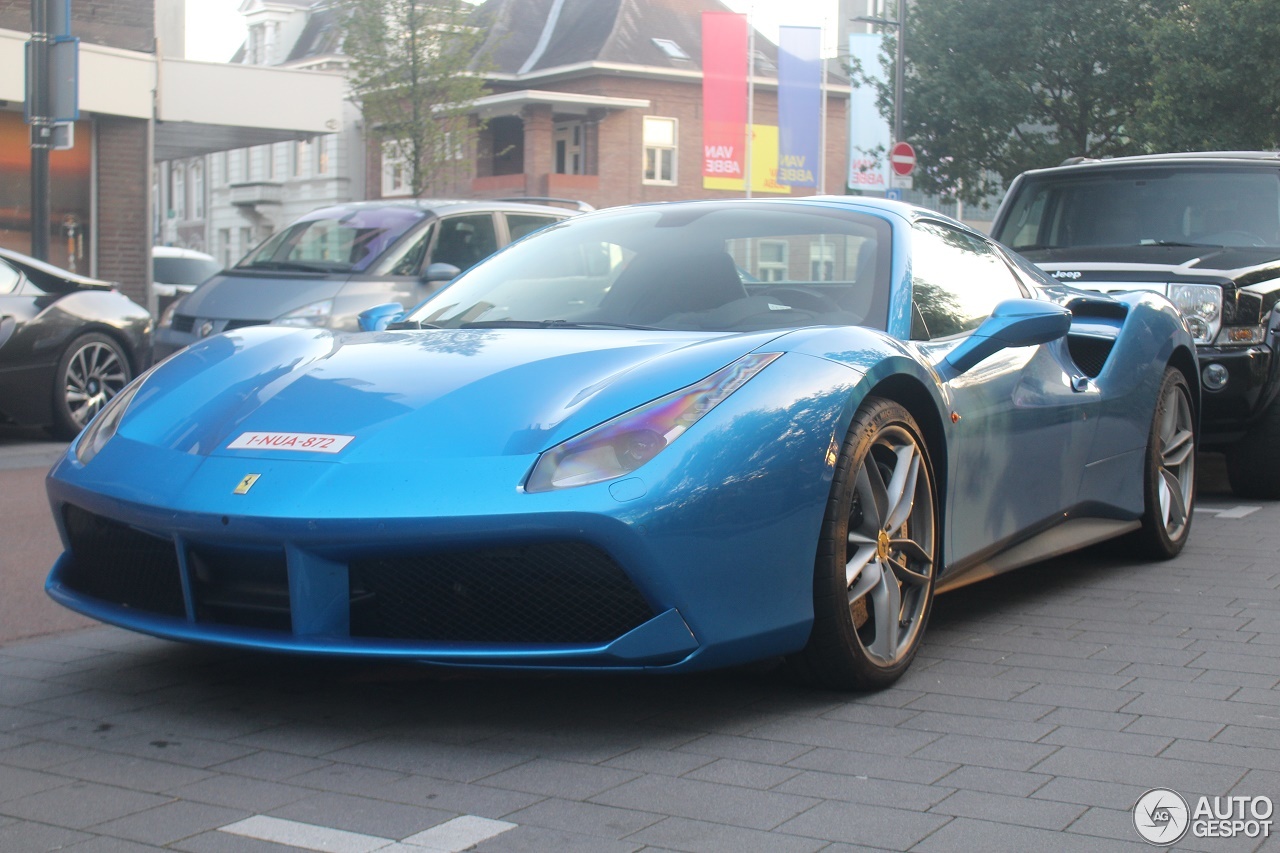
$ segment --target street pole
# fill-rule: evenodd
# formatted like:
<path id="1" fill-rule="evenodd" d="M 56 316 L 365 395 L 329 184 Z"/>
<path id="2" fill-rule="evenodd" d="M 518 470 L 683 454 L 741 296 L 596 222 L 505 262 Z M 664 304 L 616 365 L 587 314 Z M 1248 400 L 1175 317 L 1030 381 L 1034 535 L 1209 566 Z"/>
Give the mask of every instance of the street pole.
<path id="1" fill-rule="evenodd" d="M 31 177 L 31 256 L 43 261 L 48 261 L 51 211 L 50 200 L 49 152 L 53 144 L 53 126 L 49 102 L 49 53 L 51 37 L 49 31 L 48 0 L 31 0 L 32 31 L 28 88 L 30 125 Z"/>
<path id="2" fill-rule="evenodd" d="M 894 133 L 893 144 L 904 140 L 904 129 L 903 98 L 905 85 L 905 45 L 907 4 L 905 0 L 898 0 L 897 7 L 897 33 L 895 59 Z"/>

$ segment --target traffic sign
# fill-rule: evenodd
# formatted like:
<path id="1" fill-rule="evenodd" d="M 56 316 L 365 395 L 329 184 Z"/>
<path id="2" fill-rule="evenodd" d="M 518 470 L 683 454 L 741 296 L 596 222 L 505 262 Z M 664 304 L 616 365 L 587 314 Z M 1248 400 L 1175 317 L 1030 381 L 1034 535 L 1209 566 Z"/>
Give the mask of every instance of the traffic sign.
<path id="1" fill-rule="evenodd" d="M 903 193 L 902 189 L 896 188 L 890 188 L 885 191 L 885 198 L 888 200 L 892 200 L 899 201 L 903 200 Z"/>
<path id="2" fill-rule="evenodd" d="M 890 162 L 894 173 L 903 176 L 912 175 L 916 162 L 914 148 L 907 142 L 898 142 L 892 148 L 890 154 Z"/>

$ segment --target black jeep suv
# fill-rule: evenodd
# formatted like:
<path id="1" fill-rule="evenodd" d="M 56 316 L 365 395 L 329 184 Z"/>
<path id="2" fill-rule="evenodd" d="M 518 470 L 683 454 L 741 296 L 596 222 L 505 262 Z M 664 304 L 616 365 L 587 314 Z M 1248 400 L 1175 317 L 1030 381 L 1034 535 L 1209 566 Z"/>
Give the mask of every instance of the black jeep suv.
<path id="1" fill-rule="evenodd" d="M 1060 280 L 1080 288 L 1107 291 L 1149 289 L 1165 293 L 1181 312 L 1196 341 L 1200 365 L 1202 449 L 1225 451 L 1232 490 L 1244 497 L 1280 498 L 1280 365 L 1276 353 L 1280 319 L 1280 152 L 1226 152 L 1170 154 L 1100 160 L 1072 160 L 1058 167 L 1026 172 L 1014 180 L 993 222 L 993 236 Z"/>

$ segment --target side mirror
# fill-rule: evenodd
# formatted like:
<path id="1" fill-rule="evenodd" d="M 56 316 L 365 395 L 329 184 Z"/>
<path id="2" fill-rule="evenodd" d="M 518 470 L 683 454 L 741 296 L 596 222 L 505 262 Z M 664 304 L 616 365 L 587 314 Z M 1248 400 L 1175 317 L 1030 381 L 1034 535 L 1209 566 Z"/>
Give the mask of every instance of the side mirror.
<path id="1" fill-rule="evenodd" d="M 962 374 L 989 356 L 1006 348 L 1015 348 L 1042 344 L 1064 337 L 1070 329 L 1072 318 L 1070 310 L 1054 303 L 1029 299 L 1012 299 L 999 303 L 990 317 L 967 338 L 952 350 L 939 366 L 942 373 L 948 378 Z"/>
<path id="2" fill-rule="evenodd" d="M 421 280 L 428 283 L 441 282 L 447 282 L 452 280 L 461 274 L 461 270 L 457 266 L 447 263 L 439 262 L 429 264 L 423 274 Z"/>
<path id="3" fill-rule="evenodd" d="M 389 324 L 402 318 L 405 311 L 400 303 L 385 303 L 373 307 L 361 312 L 358 316 L 358 322 L 360 330 L 365 332 L 385 330 Z"/>

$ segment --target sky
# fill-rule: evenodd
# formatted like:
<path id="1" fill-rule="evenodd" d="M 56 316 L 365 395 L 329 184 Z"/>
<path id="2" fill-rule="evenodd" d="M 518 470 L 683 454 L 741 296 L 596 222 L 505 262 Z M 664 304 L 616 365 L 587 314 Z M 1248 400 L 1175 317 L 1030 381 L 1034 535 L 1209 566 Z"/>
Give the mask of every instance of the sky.
<path id="1" fill-rule="evenodd" d="M 222 62 L 228 61 L 245 39 L 244 21 L 238 10 L 243 0 L 186 0 L 186 57 L 191 60 Z M 830 29 L 826 39 L 828 53 L 833 52 L 837 5 L 836 0 L 725 0 L 726 4 L 737 11 L 749 13 L 756 29 L 776 43 L 779 25 L 812 26 L 826 26 Z"/>

